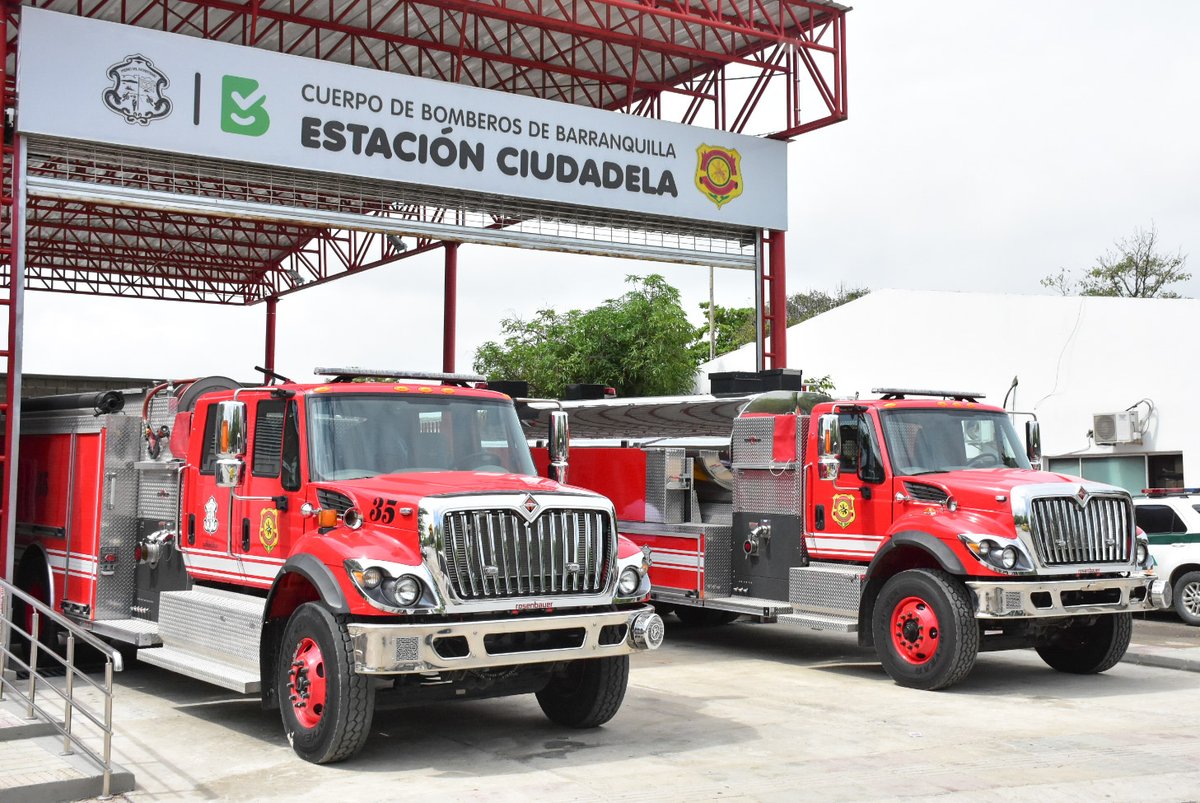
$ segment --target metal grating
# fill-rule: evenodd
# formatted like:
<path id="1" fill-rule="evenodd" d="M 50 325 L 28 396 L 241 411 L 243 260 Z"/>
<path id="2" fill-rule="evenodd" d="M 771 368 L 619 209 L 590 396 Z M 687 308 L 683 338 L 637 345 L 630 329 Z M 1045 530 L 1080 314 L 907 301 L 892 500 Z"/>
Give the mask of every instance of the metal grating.
<path id="1" fill-rule="evenodd" d="M 1030 507 L 1030 526 L 1039 559 L 1046 565 L 1101 563 L 1129 563 L 1135 530 L 1131 503 L 1124 497 L 1092 495 L 1082 506 L 1074 496 L 1046 497 L 1032 499 Z"/>
<path id="2" fill-rule="evenodd" d="M 450 512 L 444 518 L 446 564 L 453 591 L 462 600 L 599 593 L 607 586 L 616 541 L 607 515 L 595 510 L 547 510 L 529 523 L 514 510 L 499 509 Z"/>
<path id="3" fill-rule="evenodd" d="M 756 236 L 752 229 L 549 203 L 376 180 L 41 138 L 30 142 L 27 181 L 31 197 L 28 214 L 27 281 L 32 289 L 131 295 L 138 284 L 155 285 L 163 298 L 250 303 L 332 277 L 328 263 L 301 250 L 309 241 L 333 229 L 372 232 L 380 236 L 359 259 L 370 264 L 393 260 L 406 246 L 401 238 L 435 238 L 748 269 L 754 269 Z"/>

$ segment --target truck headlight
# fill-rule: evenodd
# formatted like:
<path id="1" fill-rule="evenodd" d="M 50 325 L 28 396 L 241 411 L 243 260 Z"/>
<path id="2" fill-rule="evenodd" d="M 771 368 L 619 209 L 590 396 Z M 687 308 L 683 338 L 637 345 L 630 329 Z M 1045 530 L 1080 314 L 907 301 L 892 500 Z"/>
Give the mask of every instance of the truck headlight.
<path id="1" fill-rule="evenodd" d="M 1138 541 L 1136 545 L 1136 562 L 1138 566 L 1146 566 L 1149 555 L 1148 545 L 1142 541 Z"/>
<path id="2" fill-rule="evenodd" d="M 1011 546 L 1006 546 L 1001 553 L 1001 565 L 1006 569 L 1012 570 L 1017 564 L 1019 555 L 1015 547 Z"/>
<path id="3" fill-rule="evenodd" d="M 382 583 L 385 576 L 384 572 L 379 567 L 371 567 L 364 570 L 361 574 L 361 582 L 365 589 L 373 589 L 377 587 Z"/>
<path id="4" fill-rule="evenodd" d="M 619 596 L 626 597 L 633 595 L 637 590 L 641 581 L 641 575 L 636 568 L 631 567 L 627 567 L 620 574 L 617 587 L 617 592 Z"/>
<path id="5" fill-rule="evenodd" d="M 399 607 L 407 607 L 415 603 L 421 597 L 422 585 L 418 579 L 410 575 L 405 575 L 397 579 L 387 581 L 384 585 L 384 591 Z"/>

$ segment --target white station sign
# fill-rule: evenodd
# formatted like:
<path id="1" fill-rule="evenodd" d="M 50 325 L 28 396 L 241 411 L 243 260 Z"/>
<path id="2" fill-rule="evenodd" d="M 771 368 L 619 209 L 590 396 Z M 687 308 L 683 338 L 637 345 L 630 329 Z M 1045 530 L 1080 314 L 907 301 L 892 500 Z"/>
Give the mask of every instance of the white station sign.
<path id="1" fill-rule="evenodd" d="M 267 51 L 25 7 L 21 12 L 18 129 L 22 133 L 82 140 L 582 206 L 778 230 L 787 228 L 787 143 Z"/>

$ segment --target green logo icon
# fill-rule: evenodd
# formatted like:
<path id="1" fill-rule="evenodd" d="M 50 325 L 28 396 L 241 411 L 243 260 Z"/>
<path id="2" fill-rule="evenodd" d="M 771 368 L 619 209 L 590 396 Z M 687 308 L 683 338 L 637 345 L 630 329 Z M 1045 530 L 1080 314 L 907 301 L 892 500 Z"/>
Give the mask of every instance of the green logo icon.
<path id="1" fill-rule="evenodd" d="M 265 107 L 266 96 L 256 80 L 238 76 L 224 75 L 222 85 L 221 128 L 223 132 L 257 137 L 265 134 L 270 125 L 270 117 Z"/>

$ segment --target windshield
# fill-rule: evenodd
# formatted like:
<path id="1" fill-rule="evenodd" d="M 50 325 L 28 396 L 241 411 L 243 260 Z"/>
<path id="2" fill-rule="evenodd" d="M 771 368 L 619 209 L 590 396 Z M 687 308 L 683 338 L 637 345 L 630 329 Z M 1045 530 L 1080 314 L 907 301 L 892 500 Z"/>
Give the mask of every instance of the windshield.
<path id="1" fill-rule="evenodd" d="M 897 409 L 883 411 L 881 416 L 885 440 L 895 473 L 904 476 L 954 470 L 1002 467 L 1029 469 L 1030 464 L 1008 416 L 1002 413 L 967 409 Z"/>
<path id="2" fill-rule="evenodd" d="M 313 481 L 341 480 L 404 472 L 447 470 L 508 472 L 535 476 L 532 459 L 512 404 L 506 401 L 466 397 L 436 398 L 375 394 L 338 394 L 308 398 L 309 462 Z"/>

